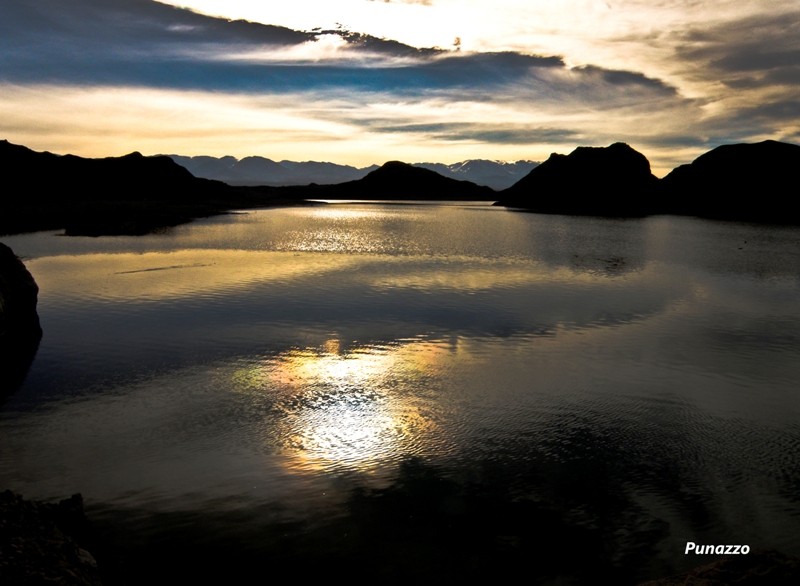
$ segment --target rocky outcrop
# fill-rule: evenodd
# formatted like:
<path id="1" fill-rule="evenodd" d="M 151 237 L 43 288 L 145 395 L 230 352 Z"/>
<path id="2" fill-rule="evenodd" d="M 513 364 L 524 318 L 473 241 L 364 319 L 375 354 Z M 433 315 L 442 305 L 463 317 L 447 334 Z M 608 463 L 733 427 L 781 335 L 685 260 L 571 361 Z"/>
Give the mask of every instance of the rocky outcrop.
<path id="1" fill-rule="evenodd" d="M 35 355 L 42 334 L 36 309 L 38 297 L 38 287 L 33 278 L 24 265 L 5 244 L 0 244 L 0 374 L 0 399 L 18 387 L 21 383 Z"/>
<path id="2" fill-rule="evenodd" d="M 94 557 L 86 548 L 91 540 L 91 531 L 83 509 L 83 501 L 79 494 L 55 504 L 40 503 L 26 500 L 8 490 L 0 493 L 0 583 L 9 586 L 16 585 L 39 586 L 54 584 L 69 586 L 100 586 L 102 582 L 97 563 Z"/>
<path id="3" fill-rule="evenodd" d="M 716 148 L 702 155 L 689 164 L 676 168 L 661 181 L 666 204 L 670 213 L 701 216 L 712 218 L 799 224 L 800 214 L 794 204 L 800 167 L 800 146 L 769 140 L 758 143 L 725 145 Z"/>
<path id="4" fill-rule="evenodd" d="M 658 179 L 651 173 L 649 162 L 643 155 L 624 143 L 616 143 L 606 147 L 579 147 L 568 155 L 552 154 L 547 161 L 536 167 L 524 178 L 499 194 L 498 205 L 521 208 L 543 213 L 580 215 L 623 216 L 642 216 L 653 212 L 657 206 L 653 203 Z"/>

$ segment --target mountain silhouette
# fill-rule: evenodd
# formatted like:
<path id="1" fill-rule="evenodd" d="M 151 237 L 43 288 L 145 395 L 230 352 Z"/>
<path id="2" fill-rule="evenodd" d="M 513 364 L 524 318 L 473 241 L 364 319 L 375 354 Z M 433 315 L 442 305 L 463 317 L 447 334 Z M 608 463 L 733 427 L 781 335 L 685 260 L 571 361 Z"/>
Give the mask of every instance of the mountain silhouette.
<path id="1" fill-rule="evenodd" d="M 800 166 L 800 146 L 771 140 L 757 143 L 725 145 L 716 148 L 702 155 L 689 164 L 678 167 L 660 181 L 666 207 L 669 213 L 699 216 L 713 218 L 800 224 L 800 215 L 793 203 Z"/>
<path id="2" fill-rule="evenodd" d="M 309 199 L 496 201 L 500 205 L 542 213 L 623 217 L 637 217 L 653 214 L 675 214 L 734 220 L 800 224 L 800 214 L 795 210 L 790 197 L 800 164 L 800 146 L 776 141 L 721 146 L 676 169 L 660 181 L 652 174 L 646 157 L 622 142 L 605 147 L 579 147 L 568 155 L 553 154 L 515 184 L 499 193 L 471 182 L 453 179 L 419 166 L 390 161 L 359 179 L 336 184 L 275 187 L 263 186 L 231 186 L 221 181 L 198 178 L 168 156 L 146 157 L 137 152 L 120 157 L 94 159 L 40 152 L 0 139 L 0 163 L 4 170 L 5 196 L 0 202 L 0 234 L 63 228 L 68 235 L 139 234 L 234 209 L 293 204 Z M 213 167 L 237 161 L 231 158 L 202 160 Z M 245 158 L 245 166 L 260 167 L 265 158 Z"/>
<path id="3" fill-rule="evenodd" d="M 484 185 L 499 191 L 508 188 L 530 172 L 538 163 L 533 161 L 523 160 L 509 162 L 481 159 L 471 159 L 452 164 L 432 163 L 414 163 L 414 166 L 425 168 L 435 171 L 444 176 L 450 178 L 470 181 L 479 185 Z"/>
<path id="4" fill-rule="evenodd" d="M 197 156 L 191 157 L 176 155 L 168 155 L 176 162 L 187 169 L 196 177 L 220 180 L 232 185 L 259 185 L 274 186 L 307 185 L 311 183 L 332 184 L 363 178 L 367 173 L 377 168 L 376 165 L 360 169 L 355 167 L 326 162 L 317 162 L 313 161 L 299 162 L 285 160 L 277 162 L 267 158 L 255 156 L 240 159 L 230 156 L 219 157 Z"/>
<path id="5" fill-rule="evenodd" d="M 125 156 L 96 159 L 40 152 L 2 140 L 0 144 L 0 161 L 3 169 L 4 197 L 0 203 L 0 234 L 64 228 L 68 234 L 96 235 L 105 234 L 139 234 L 161 227 L 175 225 L 199 217 L 215 214 L 237 207 L 253 207 L 272 203 L 275 196 L 269 189 L 235 188 L 218 181 L 197 178 L 166 156 L 146 157 L 137 152 Z"/>
<path id="6" fill-rule="evenodd" d="M 334 184 L 361 179 L 379 166 L 375 165 L 361 168 L 327 162 L 306 161 L 302 162 L 283 160 L 278 162 L 262 157 L 247 157 L 240 159 L 230 156 L 219 157 L 199 156 L 190 157 L 172 154 L 168 156 L 197 177 L 220 180 L 232 185 L 254 185 L 283 186 L 316 184 Z M 531 161 L 508 162 L 478 159 L 472 159 L 450 164 L 424 162 L 411 165 L 432 170 L 448 178 L 468 181 L 500 190 L 507 188 L 526 174 L 539 163 Z"/>
<path id="7" fill-rule="evenodd" d="M 367 174 L 364 178 L 339 184 L 311 186 L 299 188 L 284 188 L 279 191 L 289 190 L 300 197 L 321 199 L 396 200 L 474 200 L 492 201 L 496 199 L 496 192 L 489 187 L 479 186 L 469 181 L 457 180 L 445 177 L 434 171 L 398 161 L 389 161 L 377 169 Z"/>
<path id="8" fill-rule="evenodd" d="M 606 147 L 579 147 L 568 155 L 553 154 L 543 163 L 532 169 L 529 174 L 509 188 L 499 193 L 498 205 L 520 208 L 541 213 L 583 215 L 624 216 L 643 216 L 655 210 L 653 201 L 658 180 L 650 171 L 650 165 L 645 156 L 624 143 L 616 143 Z"/>
<path id="9" fill-rule="evenodd" d="M 0 143 L 0 157 L 6 168 L 5 180 L 12 184 L 33 185 L 43 190 L 36 195 L 45 200 L 59 201 L 66 197 L 107 200 L 133 198 L 147 200 L 192 200 L 198 196 L 194 193 L 185 191 L 188 186 L 205 194 L 221 187 L 222 183 L 196 178 L 187 170 L 165 156 L 145 157 L 137 151 L 124 156 L 93 159 L 70 155 L 57 155 L 47 152 L 37 152 L 23 146 L 15 145 L 3 139 Z M 69 192 L 74 189 L 78 191 L 74 194 Z"/>

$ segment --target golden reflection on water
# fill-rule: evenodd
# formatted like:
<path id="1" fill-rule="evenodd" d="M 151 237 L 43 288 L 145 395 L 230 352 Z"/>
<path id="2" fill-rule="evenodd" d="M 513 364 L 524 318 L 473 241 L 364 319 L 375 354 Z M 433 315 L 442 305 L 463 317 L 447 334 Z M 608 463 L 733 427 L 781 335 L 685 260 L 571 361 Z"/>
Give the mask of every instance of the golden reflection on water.
<path id="1" fill-rule="evenodd" d="M 208 250 L 181 250 L 165 252 L 65 255 L 38 258 L 28 261 L 28 265 L 43 292 L 58 291 L 59 297 L 87 297 L 87 283 L 93 283 L 96 289 L 90 293 L 95 296 L 110 299 L 160 300 L 183 297 L 193 297 L 258 282 L 286 281 L 312 275 L 344 270 L 359 265 L 360 258 L 343 255 L 306 255 L 299 263 L 295 253 L 287 252 L 224 250 Z"/>
<path id="2" fill-rule="evenodd" d="M 432 437 L 437 426 L 434 403 L 426 390 L 445 356 L 455 351 L 450 345 L 421 339 L 397 344 L 346 348 L 338 338 L 332 337 L 317 347 L 292 350 L 253 366 L 255 372 L 240 373 L 239 386 L 248 378 L 252 391 L 276 393 L 280 416 L 280 440 L 288 456 L 287 466 L 297 473 L 333 469 L 368 471 L 388 462 L 418 453 L 422 447 L 430 448 L 435 442 Z"/>

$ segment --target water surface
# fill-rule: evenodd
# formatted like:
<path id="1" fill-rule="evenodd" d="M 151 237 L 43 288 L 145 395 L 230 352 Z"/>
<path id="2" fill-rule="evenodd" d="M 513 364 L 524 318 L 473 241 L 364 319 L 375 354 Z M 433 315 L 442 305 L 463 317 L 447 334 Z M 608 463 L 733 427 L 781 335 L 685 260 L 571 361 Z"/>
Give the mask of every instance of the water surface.
<path id="1" fill-rule="evenodd" d="M 800 373 L 800 234 L 794 229 L 669 217 L 628 220 L 542 216 L 477 205 L 349 204 L 258 211 L 216 217 L 145 237 L 70 238 L 44 233 L 3 238 L 26 263 L 41 288 L 39 305 L 44 337 L 27 381 L 0 409 L 0 484 L 33 498 L 53 499 L 81 492 L 131 584 L 148 575 L 150 560 L 172 564 L 167 573 L 230 576 L 270 561 L 302 572 L 430 581 L 468 576 L 496 579 L 523 567 L 533 583 L 580 583 L 601 575 L 624 584 L 663 576 L 709 561 L 683 556 L 685 542 L 747 544 L 800 556 L 800 400 L 796 388 Z"/>

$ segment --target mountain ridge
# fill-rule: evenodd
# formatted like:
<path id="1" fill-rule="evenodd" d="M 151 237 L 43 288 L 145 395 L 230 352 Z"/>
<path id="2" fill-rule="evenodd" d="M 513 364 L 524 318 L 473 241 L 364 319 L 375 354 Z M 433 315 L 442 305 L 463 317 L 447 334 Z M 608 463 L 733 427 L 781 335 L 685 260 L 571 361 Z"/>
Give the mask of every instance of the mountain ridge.
<path id="1" fill-rule="evenodd" d="M 312 184 L 334 184 L 361 179 L 380 166 L 374 164 L 366 167 L 357 167 L 329 162 L 313 161 L 294 161 L 286 160 L 276 161 L 265 157 L 251 156 L 238 159 L 229 155 L 221 157 L 199 156 L 186 156 L 172 154 L 168 156 L 197 177 L 220 180 L 232 185 L 297 186 Z M 536 161 L 524 160 L 510 162 L 481 159 L 470 159 L 451 164 L 426 162 L 413 163 L 410 165 L 435 171 L 448 178 L 467 181 L 499 190 L 509 187 L 537 165 Z"/>
<path id="2" fill-rule="evenodd" d="M 166 156 L 145 157 L 137 151 L 120 157 L 92 158 L 33 151 L 27 147 L 0 140 L 0 164 L 3 170 L 2 178 L 6 186 L 5 197 L 0 200 L 0 234 L 15 233 L 38 230 L 65 229 L 67 234 L 93 235 L 110 234 L 142 234 L 157 228 L 176 225 L 200 217 L 222 213 L 235 207 L 271 205 L 280 201 L 271 190 L 263 188 L 236 188 L 219 181 L 198 178 Z"/>
<path id="3" fill-rule="evenodd" d="M 376 169 L 366 174 L 363 178 L 338 184 L 279 187 L 274 188 L 276 192 L 300 199 L 354 199 L 377 200 L 385 199 L 396 200 L 452 200 L 495 201 L 496 192 L 492 189 L 468 181 L 448 178 L 434 171 L 399 161 L 388 161 Z"/>
<path id="4" fill-rule="evenodd" d="M 722 145 L 680 166 L 661 180 L 652 175 L 647 157 L 622 142 L 603 147 L 578 147 L 568 155 L 554 154 L 510 187 L 500 192 L 466 181 L 448 178 L 430 169 L 393 160 L 355 180 L 334 184 L 275 187 L 231 186 L 221 181 L 199 178 L 167 156 L 146 157 L 136 151 L 124 156 L 95 159 L 41 152 L 0 139 L 0 157 L 8 195 L 0 201 L 0 234 L 62 228 L 69 234 L 138 234 L 235 209 L 298 204 L 312 199 L 413 200 L 455 200 L 496 201 L 500 205 L 539 213 L 620 217 L 641 217 L 656 214 L 689 215 L 716 219 L 800 225 L 800 213 L 794 209 L 791 190 L 800 164 L 800 145 L 771 141 Z M 261 163 L 256 156 L 250 162 Z"/>

